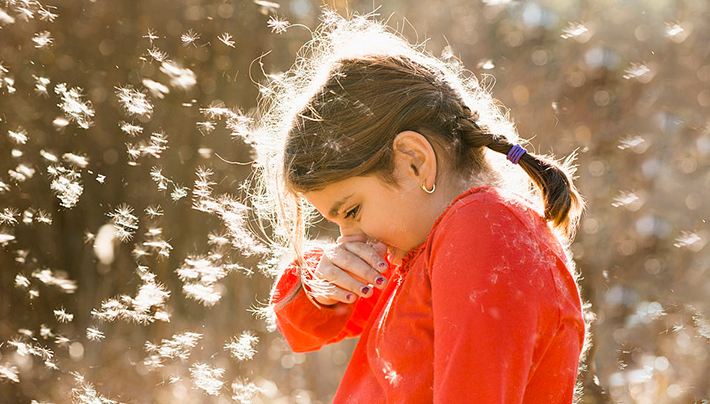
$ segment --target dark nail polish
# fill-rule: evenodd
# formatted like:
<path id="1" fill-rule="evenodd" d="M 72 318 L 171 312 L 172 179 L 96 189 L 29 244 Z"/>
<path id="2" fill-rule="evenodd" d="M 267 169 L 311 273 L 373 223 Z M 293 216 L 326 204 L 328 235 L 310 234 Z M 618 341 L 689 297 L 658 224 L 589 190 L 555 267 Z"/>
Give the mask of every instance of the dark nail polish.
<path id="1" fill-rule="evenodd" d="M 383 261 L 380 261 L 377 265 L 380 270 L 386 269 L 387 267 L 387 263 Z"/>
<path id="2" fill-rule="evenodd" d="M 366 286 L 362 286 L 360 290 L 363 295 L 365 295 L 369 293 L 370 292 L 370 288 Z"/>
<path id="3" fill-rule="evenodd" d="M 375 281 L 377 285 L 383 285 L 386 279 L 384 277 L 380 276 L 378 276 Z"/>
<path id="4" fill-rule="evenodd" d="M 347 294 L 346 296 L 346 300 L 351 301 L 355 300 L 354 299 L 354 295 L 352 294 Z"/>

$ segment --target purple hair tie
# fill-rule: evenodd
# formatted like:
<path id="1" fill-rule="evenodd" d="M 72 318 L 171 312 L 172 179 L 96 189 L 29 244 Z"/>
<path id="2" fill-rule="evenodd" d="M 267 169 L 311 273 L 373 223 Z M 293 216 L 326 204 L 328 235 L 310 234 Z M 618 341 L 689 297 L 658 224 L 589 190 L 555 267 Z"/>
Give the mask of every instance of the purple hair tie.
<path id="1" fill-rule="evenodd" d="M 527 154 L 527 150 L 518 144 L 515 144 L 509 151 L 507 155 L 507 159 L 514 164 L 518 164 L 519 161 L 526 152 Z"/>

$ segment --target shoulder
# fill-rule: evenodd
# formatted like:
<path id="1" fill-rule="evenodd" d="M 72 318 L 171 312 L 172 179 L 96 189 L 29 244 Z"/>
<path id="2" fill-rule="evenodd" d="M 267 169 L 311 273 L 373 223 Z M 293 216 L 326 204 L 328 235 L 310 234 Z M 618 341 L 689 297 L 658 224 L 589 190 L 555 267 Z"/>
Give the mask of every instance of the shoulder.
<path id="1" fill-rule="evenodd" d="M 428 256 L 430 260 L 454 258 L 470 262 L 486 262 L 490 265 L 502 265 L 509 268 L 531 265 L 538 267 L 545 264 L 551 264 L 558 259 L 566 261 L 564 250 L 545 220 L 532 204 L 520 197 L 500 191 L 492 187 L 473 188 L 455 200 L 435 224 L 427 244 Z"/>
<path id="2" fill-rule="evenodd" d="M 548 232 L 549 228 L 544 219 L 531 203 L 518 196 L 500 191 L 495 188 L 489 186 L 471 189 L 456 199 L 442 215 L 432 231 L 432 239 L 440 237 L 448 231 L 462 231 L 473 234 L 478 237 L 492 236 L 506 234 L 514 230 L 518 231 L 523 230 L 527 232 Z"/>

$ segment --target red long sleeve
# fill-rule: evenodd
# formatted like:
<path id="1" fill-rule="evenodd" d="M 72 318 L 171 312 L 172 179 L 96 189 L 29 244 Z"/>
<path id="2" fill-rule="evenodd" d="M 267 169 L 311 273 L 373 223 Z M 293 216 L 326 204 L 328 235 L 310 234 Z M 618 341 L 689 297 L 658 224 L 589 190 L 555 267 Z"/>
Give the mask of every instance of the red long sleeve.
<path id="1" fill-rule="evenodd" d="M 338 342 L 345 338 L 358 336 L 362 332 L 364 325 L 370 316 L 380 294 L 380 290 L 374 289 L 372 297 L 366 298 L 359 298 L 357 302 L 350 304 L 339 303 L 331 306 L 318 305 L 310 300 L 303 288 L 296 264 L 292 263 L 278 280 L 272 292 L 271 303 L 275 311 L 277 328 L 283 334 L 292 350 L 296 352 L 316 351 L 326 344 Z M 306 264 L 315 268 L 322 255 L 322 250 L 315 250 L 308 253 L 304 258 Z"/>
<path id="2" fill-rule="evenodd" d="M 522 404 L 528 383 L 535 370 L 534 366 L 552 342 L 552 337 L 561 325 L 557 290 L 553 287 L 555 280 L 550 267 L 540 267 L 540 260 L 555 261 L 556 257 L 536 242 L 536 238 L 510 210 L 503 205 L 494 205 L 472 202 L 467 206 L 464 214 L 453 213 L 439 228 L 432 247 L 431 262 L 432 298 L 434 325 L 434 403 L 464 402 Z M 560 360 L 566 357 L 576 359 L 581 346 L 569 346 L 569 352 L 560 352 Z M 576 374 L 573 370 L 569 376 L 572 383 Z M 576 369 L 576 364 L 569 363 L 568 368 Z"/>

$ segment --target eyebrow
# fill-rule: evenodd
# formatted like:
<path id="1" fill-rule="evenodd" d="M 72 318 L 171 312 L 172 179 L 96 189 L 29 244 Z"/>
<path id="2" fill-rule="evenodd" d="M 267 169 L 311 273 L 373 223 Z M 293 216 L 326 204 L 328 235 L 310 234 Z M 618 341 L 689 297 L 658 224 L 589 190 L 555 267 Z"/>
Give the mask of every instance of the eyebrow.
<path id="1" fill-rule="evenodd" d="M 331 207 L 329 211 L 329 215 L 332 217 L 336 217 L 338 214 L 338 212 L 342 206 L 348 199 L 354 195 L 354 193 L 351 194 L 346 196 L 335 202 Z"/>

